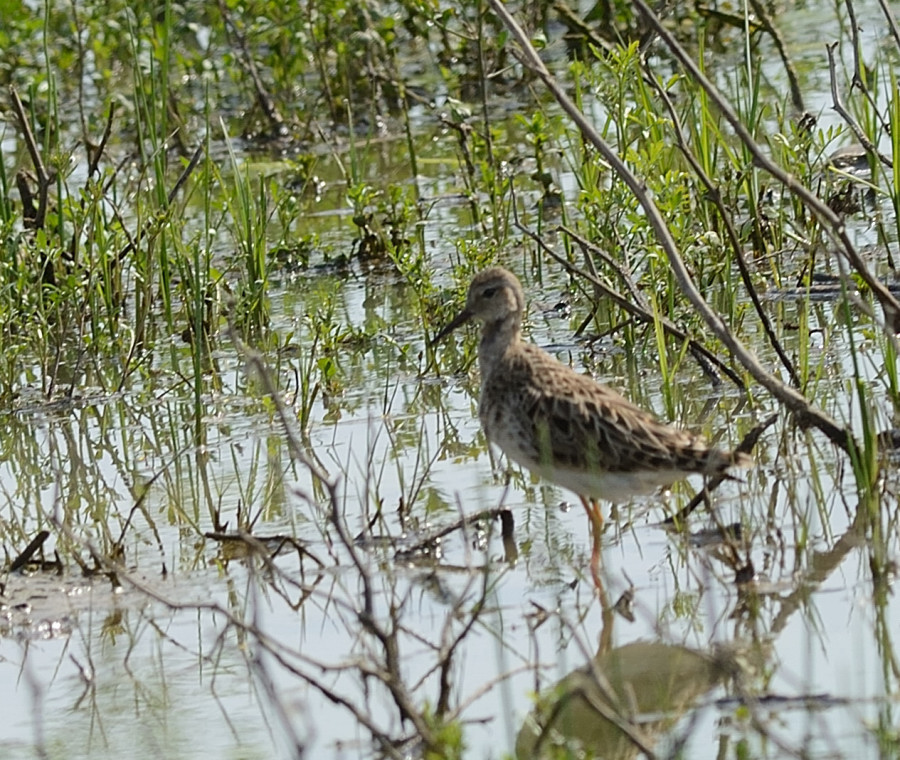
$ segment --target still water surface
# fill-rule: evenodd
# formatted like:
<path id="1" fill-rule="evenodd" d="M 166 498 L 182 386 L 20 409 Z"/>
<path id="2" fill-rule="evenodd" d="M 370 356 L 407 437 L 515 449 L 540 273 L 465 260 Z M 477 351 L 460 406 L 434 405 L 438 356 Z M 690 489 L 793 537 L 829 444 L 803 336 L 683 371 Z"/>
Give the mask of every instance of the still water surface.
<path id="1" fill-rule="evenodd" d="M 744 685 L 708 683 L 692 701 L 694 709 L 659 740 L 662 755 L 685 736 L 685 757 L 782 756 L 790 750 L 816 757 L 878 757 L 875 729 L 896 732 L 897 663 L 891 635 L 900 629 L 897 602 L 889 595 L 875 603 L 866 547 L 853 533 L 853 477 L 822 438 L 794 433 L 781 420 L 768 431 L 746 480 L 723 485 L 714 498 L 720 524 L 742 523 L 745 549 L 760 577 L 752 592 L 740 591 L 717 543 L 707 546 L 659 527 L 663 515 L 689 500 L 690 487 L 627 506 L 607 534 L 603 556 L 609 601 L 633 588 L 633 617 L 604 615 L 587 573 L 590 550 L 585 517 L 570 495 L 517 472 L 507 486 L 504 463 L 489 455 L 474 414 L 478 386 L 465 371 L 441 376 L 422 362 L 422 326 L 411 318 L 413 291 L 388 272 L 360 269 L 280 280 L 271 294 L 276 330 L 296 331 L 302 346 L 309 305 L 324 291 L 338 296 L 341 323 L 358 327 L 380 326 L 376 344 L 337 356 L 346 385 L 339 400 L 320 399 L 313 408 L 308 449 L 331 475 L 341 474 L 338 500 L 351 533 L 374 533 L 359 549 L 373 580 L 376 618 L 401 621 L 402 672 L 418 699 L 434 704 L 439 694 L 435 647 L 460 628 L 479 598 L 484 609 L 456 652 L 449 674 L 470 757 L 498 758 L 511 752 L 537 693 L 589 661 L 601 645 L 624 651 L 636 641 L 708 652 L 723 648 L 744 664 Z M 182 449 L 191 400 L 142 398 L 139 390 L 112 399 L 85 393 L 71 408 L 46 409 L 38 403 L 1 415 L 8 454 L 0 462 L 1 516 L 32 536 L 54 514 L 86 530 L 118 535 L 144 487 L 150 491 L 129 523 L 124 550 L 129 572 L 120 587 L 102 576 L 86 581 L 75 571 L 6 578 L 7 608 L 0 619 L 0 694 L 5 707 L 0 752 L 4 757 L 290 757 L 297 742 L 317 757 L 369 757 L 369 732 L 322 691 L 343 697 L 388 735 L 405 733 L 385 692 L 358 670 L 377 661 L 352 611 L 361 605 L 361 579 L 327 523 L 325 500 L 302 464 L 292 463 L 282 429 L 269 410 L 247 399 L 248 372 L 233 353 L 218 357 L 224 384 L 204 396 L 206 439 L 202 452 Z M 596 376 L 665 417 L 659 377 L 651 354 L 625 357 L 610 344 L 591 352 L 571 336 L 588 305 L 569 290 L 564 274 L 547 266 L 544 283 L 528 282 L 530 338 L 577 367 L 588 359 Z M 764 397 L 751 412 L 729 388 L 712 397 L 706 380 L 687 369 L 678 380 L 680 420 L 730 446 L 768 411 Z M 296 536 L 323 565 L 287 549 L 274 562 L 279 575 L 200 535 L 214 529 L 211 508 L 233 527 L 239 510 L 259 515 L 254 534 Z M 440 561 L 399 561 L 379 537 L 410 543 L 428 531 L 501 504 L 513 510 L 515 557 L 495 526 L 472 526 L 443 540 Z M 805 9 L 783 29 L 814 87 L 809 99 L 827 98 L 822 25 L 805 23 L 826 11 Z M 457 241 L 470 235 L 450 203 L 435 207 L 424 232 L 438 268 L 449 270 Z M 330 240 L 349 231 L 340 208 L 305 220 Z M 441 196 L 452 183 L 452 165 L 435 161 L 422 186 L 426 195 Z M 233 619 L 262 630 L 285 660 L 263 653 Z M 408 162 L 386 151 L 385 176 L 395 177 Z M 89 527 L 92 510 L 113 515 L 106 527 Z M 693 532 L 712 525 L 702 510 L 690 520 Z M 792 436 L 796 455 L 786 457 L 778 439 Z M 574 307 L 570 319 L 551 309 L 562 300 Z M 575 178 L 562 173 L 558 184 L 574 193 Z M 389 346 L 410 344 L 404 362 Z M 855 231 L 860 243 L 869 243 L 865 226 Z M 412 504 L 410 515 L 398 516 L 399 504 Z M 740 697 L 758 697 L 748 711 Z M 848 399 L 844 418 L 856 418 Z M 523 271 L 515 253 L 507 263 Z"/>

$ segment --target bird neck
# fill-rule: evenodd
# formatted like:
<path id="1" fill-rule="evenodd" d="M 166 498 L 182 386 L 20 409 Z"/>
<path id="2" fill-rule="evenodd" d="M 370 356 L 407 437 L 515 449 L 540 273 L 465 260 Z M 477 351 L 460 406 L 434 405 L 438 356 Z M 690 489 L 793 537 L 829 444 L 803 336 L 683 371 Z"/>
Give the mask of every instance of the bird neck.
<path id="1" fill-rule="evenodd" d="M 509 348 L 521 341 L 520 314 L 511 314 L 505 319 L 484 324 L 479 349 L 479 364 L 483 379 L 492 374 L 495 368 Z"/>

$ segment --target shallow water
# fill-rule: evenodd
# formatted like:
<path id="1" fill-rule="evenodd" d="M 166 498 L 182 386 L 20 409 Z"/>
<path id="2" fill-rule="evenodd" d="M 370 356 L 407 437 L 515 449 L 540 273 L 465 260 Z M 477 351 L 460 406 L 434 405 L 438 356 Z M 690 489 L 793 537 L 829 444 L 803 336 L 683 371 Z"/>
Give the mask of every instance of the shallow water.
<path id="1" fill-rule="evenodd" d="M 699 689 L 674 727 L 659 731 L 662 756 L 684 739 L 683 757 L 879 756 L 876 734 L 893 737 L 898 671 L 891 635 L 900 621 L 894 597 L 871 578 L 871 551 L 853 518 L 858 498 L 849 465 L 820 435 L 798 433 L 781 417 L 757 449 L 755 467 L 714 494 L 715 521 L 702 509 L 691 518 L 688 531 L 741 523 L 740 561 L 752 560 L 757 582 L 738 587 L 730 548 L 663 530 L 660 520 L 686 503 L 699 482 L 623 507 L 606 532 L 603 559 L 607 602 L 633 592 L 633 616 L 606 613 L 590 582 L 588 522 L 573 496 L 514 469 L 508 484 L 503 460 L 489 454 L 475 416 L 477 382 L 464 366 L 449 375 L 428 367 L 412 289 L 384 265 L 354 265 L 279 277 L 270 293 L 275 331 L 296 331 L 296 352 L 282 356 L 280 372 L 300 375 L 319 304 L 338 303 L 336 322 L 375 339 L 337 344 L 332 353 L 343 383 L 333 398 L 324 393 L 313 406 L 304 452 L 337 481 L 337 503 L 350 534 L 365 538 L 352 546 L 363 573 L 328 521 L 328 494 L 289 450 L 283 428 L 270 407 L 247 389 L 257 380 L 233 350 L 218 355 L 220 384 L 204 390 L 203 446 L 195 447 L 190 424 L 194 402 L 174 391 L 149 398 L 141 387 L 111 397 L 85 382 L 71 403 L 48 409 L 39 396 L 0 414 L 0 485 L 5 535 L 19 550 L 54 517 L 63 525 L 43 551 L 50 560 L 56 542 L 72 541 L 89 569 L 90 545 L 123 541 L 124 566 L 118 576 L 84 576 L 76 566 L 7 575 L 0 624 L 0 694 L 6 709 L 0 752 L 5 757 L 300 757 L 299 745 L 317 757 L 372 757 L 365 719 L 390 738 L 414 734 L 369 668 L 378 668 L 384 654 L 358 618 L 369 579 L 375 621 L 397 629 L 401 675 L 415 701 L 435 707 L 439 699 L 441 651 L 478 615 L 449 658 L 450 705 L 463 723 L 467 757 L 499 758 L 511 752 L 538 694 L 595 656 L 638 642 L 660 642 L 706 653 L 726 649 L 737 677 Z M 527 279 L 530 338 L 578 368 L 589 361 L 596 376 L 666 418 L 660 375 L 651 348 L 628 356 L 614 346 L 594 353 L 572 337 L 589 304 L 571 293 L 565 275 L 547 263 L 542 280 Z M 732 387 L 715 389 L 686 363 L 675 386 L 676 419 L 730 446 L 777 407 L 760 393 L 749 410 Z M 819 10 L 793 11 L 802 22 L 783 28 L 804 69 L 810 105 L 826 98 Z M 473 236 L 466 217 L 450 199 L 434 206 L 422 233 L 447 286 L 457 240 Z M 458 530 L 441 541 L 438 559 L 395 554 L 444 525 L 501 505 L 513 511 L 515 547 L 502 539 L 498 522 Z M 307 554 L 286 547 L 268 564 L 204 533 L 235 531 L 239 515 L 252 518 L 255 537 L 291 536 Z M 352 244 L 345 208 L 297 216 L 297 234 L 315 232 L 336 248 Z M 831 336 L 835 416 L 859 429 L 854 397 L 845 396 L 846 344 Z M 438 153 L 419 179 L 427 198 L 445 197 L 453 188 L 452 168 Z M 880 519 L 890 557 L 897 556 L 895 477 L 889 470 Z M 372 161 L 371 178 L 396 180 L 408 162 L 386 147 Z M 770 305 L 786 323 L 795 316 L 792 302 L 780 299 Z M 576 192 L 576 180 L 563 172 L 558 183 L 567 194 Z M 872 242 L 874 233 L 863 224 L 853 231 L 860 243 Z M 861 374 L 875 379 L 880 358 L 873 354 Z M 569 319 L 548 310 L 561 301 L 572 302 Z M 173 348 L 187 363 L 190 349 L 173 336 Z M 524 274 L 522 256 L 512 253 L 506 262 Z M 522 214 L 533 213 L 534 198 L 523 196 Z M 438 350 L 452 356 L 458 337 Z"/>

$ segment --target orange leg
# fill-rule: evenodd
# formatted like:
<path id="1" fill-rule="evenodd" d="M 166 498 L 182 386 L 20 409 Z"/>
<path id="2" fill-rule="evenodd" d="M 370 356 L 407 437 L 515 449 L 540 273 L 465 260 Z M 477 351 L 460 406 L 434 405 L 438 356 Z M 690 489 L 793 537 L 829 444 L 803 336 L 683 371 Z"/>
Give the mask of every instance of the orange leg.
<path id="1" fill-rule="evenodd" d="M 601 554 L 601 541 L 604 521 L 601 508 L 596 499 L 588 499 L 583 496 L 579 496 L 589 519 L 592 539 L 592 551 L 590 568 L 593 581 L 598 591 L 602 594 L 603 590 L 602 580 L 600 576 L 600 571 L 602 559 Z"/>

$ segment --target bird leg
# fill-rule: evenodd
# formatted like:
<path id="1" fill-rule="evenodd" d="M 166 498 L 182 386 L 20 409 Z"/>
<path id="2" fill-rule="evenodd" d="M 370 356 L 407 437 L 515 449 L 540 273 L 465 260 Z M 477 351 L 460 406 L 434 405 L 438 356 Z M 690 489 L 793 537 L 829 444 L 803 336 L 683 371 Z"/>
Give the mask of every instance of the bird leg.
<path id="1" fill-rule="evenodd" d="M 596 499 L 579 496 L 589 520 L 592 540 L 592 551 L 590 568 L 593 581 L 598 591 L 603 595 L 603 584 L 600 576 L 601 560 L 601 543 L 603 527 L 603 517 L 601 507 Z"/>

